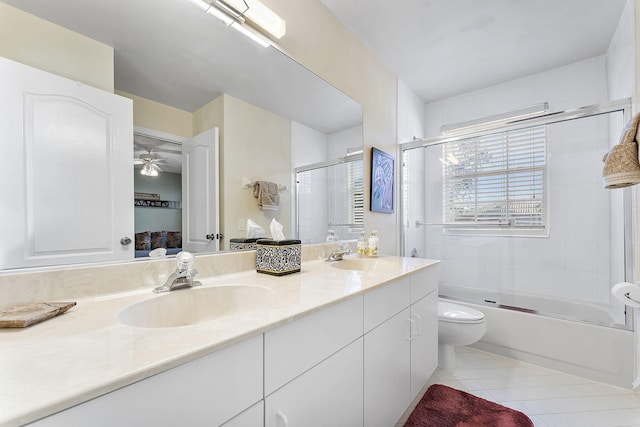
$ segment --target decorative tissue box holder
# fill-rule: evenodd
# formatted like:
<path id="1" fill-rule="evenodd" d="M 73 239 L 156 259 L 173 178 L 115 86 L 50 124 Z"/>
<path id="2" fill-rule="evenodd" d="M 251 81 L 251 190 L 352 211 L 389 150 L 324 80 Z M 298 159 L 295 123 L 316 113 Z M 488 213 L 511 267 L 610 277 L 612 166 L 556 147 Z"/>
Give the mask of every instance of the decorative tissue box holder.
<path id="1" fill-rule="evenodd" d="M 301 270 L 301 240 L 285 240 L 277 241 L 265 239 L 261 239 L 256 242 L 256 268 L 257 272 L 280 276 L 298 272 Z"/>
<path id="2" fill-rule="evenodd" d="M 230 250 L 233 251 L 251 250 L 255 250 L 257 246 L 256 243 L 259 238 L 231 238 L 230 241 Z"/>

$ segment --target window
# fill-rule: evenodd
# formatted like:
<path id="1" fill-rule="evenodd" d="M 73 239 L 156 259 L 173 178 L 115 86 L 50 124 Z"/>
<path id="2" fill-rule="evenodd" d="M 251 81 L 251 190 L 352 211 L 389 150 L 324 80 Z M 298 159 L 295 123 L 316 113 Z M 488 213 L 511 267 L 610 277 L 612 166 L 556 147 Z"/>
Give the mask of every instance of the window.
<path id="1" fill-rule="evenodd" d="M 364 169 L 363 160 L 353 161 L 348 163 L 348 182 L 349 208 L 348 212 L 350 225 L 350 232 L 361 231 L 364 227 Z"/>
<path id="2" fill-rule="evenodd" d="M 547 222 L 546 207 L 546 182 L 545 164 L 546 129 L 543 125 L 526 129 L 503 132 L 460 140 L 444 144 L 442 152 L 443 174 L 443 219 L 446 229 L 451 232 L 471 233 L 492 230 L 491 234 L 545 234 Z"/>

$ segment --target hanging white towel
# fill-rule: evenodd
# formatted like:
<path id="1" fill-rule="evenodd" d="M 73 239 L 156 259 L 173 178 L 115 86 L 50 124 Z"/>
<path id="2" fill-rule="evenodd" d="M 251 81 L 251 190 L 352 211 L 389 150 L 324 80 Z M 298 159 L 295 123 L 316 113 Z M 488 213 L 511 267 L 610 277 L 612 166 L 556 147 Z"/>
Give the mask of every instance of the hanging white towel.
<path id="1" fill-rule="evenodd" d="M 260 209 L 267 210 L 279 210 L 279 203 L 280 197 L 278 193 L 278 185 L 272 182 L 264 181 L 257 181 L 254 185 L 253 189 L 253 193 L 254 197 L 258 199 L 258 205 Z"/>

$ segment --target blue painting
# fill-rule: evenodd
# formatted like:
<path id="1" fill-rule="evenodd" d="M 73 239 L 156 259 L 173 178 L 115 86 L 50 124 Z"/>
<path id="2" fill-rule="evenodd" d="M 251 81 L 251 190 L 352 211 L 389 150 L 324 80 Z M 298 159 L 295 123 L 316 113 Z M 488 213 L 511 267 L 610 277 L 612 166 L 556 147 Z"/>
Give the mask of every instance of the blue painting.
<path id="1" fill-rule="evenodd" d="M 389 154 L 372 147 L 371 176 L 371 211 L 389 213 L 393 213 L 394 209 L 394 166 L 395 158 Z"/>

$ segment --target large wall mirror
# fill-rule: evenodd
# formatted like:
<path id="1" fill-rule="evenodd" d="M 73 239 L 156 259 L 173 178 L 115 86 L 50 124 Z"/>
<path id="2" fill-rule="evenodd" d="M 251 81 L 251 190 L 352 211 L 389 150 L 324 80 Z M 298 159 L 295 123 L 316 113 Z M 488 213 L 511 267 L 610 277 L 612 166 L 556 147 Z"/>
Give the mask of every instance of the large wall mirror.
<path id="1" fill-rule="evenodd" d="M 67 0 L 1 0 L 8 5 L 114 48 L 113 80 L 116 94 L 133 99 L 134 130 L 131 171 L 135 178 L 136 206 L 134 232 L 180 232 L 183 227 L 181 187 L 183 145 L 212 128 L 217 129 L 219 165 L 218 229 L 206 231 L 223 237 L 213 249 L 228 250 L 230 239 L 246 237 L 246 222 L 251 219 L 268 231 L 272 218 L 283 224 L 287 237 L 297 237 L 295 199 L 296 187 L 295 168 L 339 158 L 362 148 L 362 109 L 359 104 L 273 47 L 264 48 L 208 15 L 191 0 L 169 0 L 160 5 L 154 0 L 127 1 Z M 260 209 L 251 187 L 257 181 L 275 182 L 280 190 L 279 210 Z M 142 172 L 144 167 L 149 171 L 160 169 L 158 176 Z M 167 203 L 158 208 L 153 206 L 156 200 Z M 25 33 L 39 30 L 24 28 Z"/>

